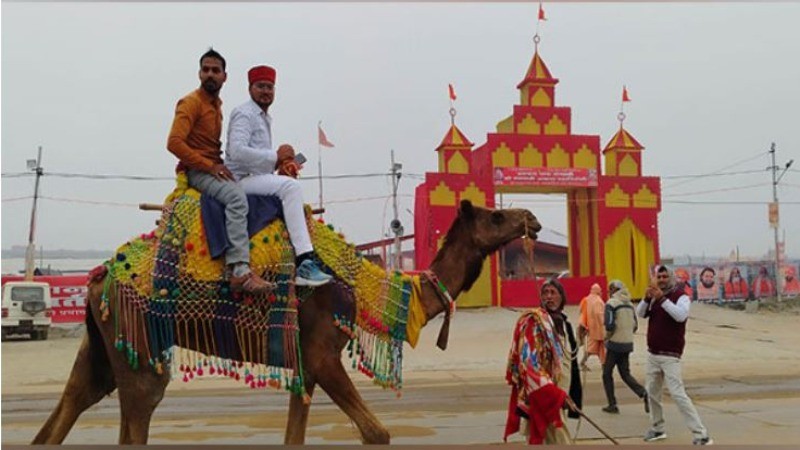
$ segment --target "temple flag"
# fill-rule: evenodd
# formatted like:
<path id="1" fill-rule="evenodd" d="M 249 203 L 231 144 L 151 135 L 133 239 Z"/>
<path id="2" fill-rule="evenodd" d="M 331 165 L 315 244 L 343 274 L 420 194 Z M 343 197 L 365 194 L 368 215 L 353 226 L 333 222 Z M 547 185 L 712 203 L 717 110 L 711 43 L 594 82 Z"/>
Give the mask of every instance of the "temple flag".
<path id="1" fill-rule="evenodd" d="M 320 146 L 331 148 L 334 147 L 334 144 L 330 142 L 327 138 L 325 133 L 322 129 L 320 125 L 318 125 L 318 142 Z"/>

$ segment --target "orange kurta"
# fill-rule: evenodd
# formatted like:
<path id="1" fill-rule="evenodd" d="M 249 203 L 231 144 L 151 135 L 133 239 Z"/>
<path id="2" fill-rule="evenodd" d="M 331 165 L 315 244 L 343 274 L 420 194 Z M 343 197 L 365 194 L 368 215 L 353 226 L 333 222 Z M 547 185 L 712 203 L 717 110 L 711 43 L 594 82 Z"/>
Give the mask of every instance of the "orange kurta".
<path id="1" fill-rule="evenodd" d="M 213 97 L 200 88 L 193 91 L 178 101 L 172 126 L 168 138 L 167 149 L 181 160 L 177 169 L 190 169 L 208 171 L 214 164 L 222 164 L 221 150 L 222 112 L 221 107 L 222 101 L 217 97 Z"/>

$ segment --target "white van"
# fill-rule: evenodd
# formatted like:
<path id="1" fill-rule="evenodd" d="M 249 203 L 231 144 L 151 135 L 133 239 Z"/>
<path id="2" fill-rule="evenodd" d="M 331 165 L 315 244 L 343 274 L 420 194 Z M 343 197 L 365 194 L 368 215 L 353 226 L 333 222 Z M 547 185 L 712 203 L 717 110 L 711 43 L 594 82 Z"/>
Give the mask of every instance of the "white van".
<path id="1" fill-rule="evenodd" d="M 12 334 L 30 334 L 31 339 L 38 340 L 46 340 L 51 325 L 52 315 L 50 289 L 49 284 L 44 282 L 16 281 L 8 281 L 2 287 L 2 339 Z"/>

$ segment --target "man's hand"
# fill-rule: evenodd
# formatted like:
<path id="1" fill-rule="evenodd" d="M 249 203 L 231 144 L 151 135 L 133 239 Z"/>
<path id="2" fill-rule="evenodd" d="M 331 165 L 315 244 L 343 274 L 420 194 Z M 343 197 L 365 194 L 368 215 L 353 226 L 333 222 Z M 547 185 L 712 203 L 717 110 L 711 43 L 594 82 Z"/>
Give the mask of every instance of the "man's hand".
<path id="1" fill-rule="evenodd" d="M 663 291 L 658 287 L 657 283 L 653 282 L 646 290 L 646 301 L 652 300 L 651 305 L 655 306 L 659 304 L 663 301 L 664 295 Z"/>
<path id="2" fill-rule="evenodd" d="M 215 164 L 209 169 L 208 173 L 215 177 L 215 178 L 219 180 L 236 181 L 233 175 L 227 167 L 223 164 Z"/>
<path id="3" fill-rule="evenodd" d="M 295 152 L 292 146 L 288 144 L 283 144 L 278 147 L 277 153 L 277 158 L 276 167 L 280 167 L 286 160 L 293 159 L 295 155 Z"/>

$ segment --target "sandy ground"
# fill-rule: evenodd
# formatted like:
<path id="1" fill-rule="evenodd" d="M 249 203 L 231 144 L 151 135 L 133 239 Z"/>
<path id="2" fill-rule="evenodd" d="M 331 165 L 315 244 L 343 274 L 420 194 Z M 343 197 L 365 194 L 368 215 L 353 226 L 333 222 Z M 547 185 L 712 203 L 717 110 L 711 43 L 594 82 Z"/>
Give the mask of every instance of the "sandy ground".
<path id="1" fill-rule="evenodd" d="M 683 365 L 686 385 L 715 441 L 720 444 L 800 444 L 800 362 L 796 345 L 798 311 L 745 313 L 711 305 L 696 304 L 692 306 Z M 519 312 L 497 308 L 474 310 L 459 310 L 451 327 L 450 345 L 445 353 L 434 347 L 441 319 L 432 321 L 424 330 L 417 349 L 406 348 L 404 364 L 405 385 L 402 397 L 371 385 L 370 380 L 353 370 L 352 376 L 371 408 L 391 432 L 395 444 L 468 444 L 501 442 L 509 389 L 503 380 L 511 333 Z M 270 391 L 255 393 L 229 380 L 208 378 L 187 383 L 174 381 L 153 420 L 150 443 L 173 444 L 277 444 L 282 443 L 287 395 Z M 57 333 L 47 342 L 13 340 L 2 343 L 2 442 L 10 444 L 29 443 L 56 403 L 69 372 L 83 330 Z M 622 413 L 610 416 L 599 411 L 605 402 L 597 359 L 590 359 L 590 372 L 585 373 L 585 412 L 622 443 L 639 443 L 648 423 L 640 403 L 617 378 L 617 391 Z M 358 442 L 356 428 L 321 392 L 314 397 L 307 443 L 349 444 Z M 80 444 L 115 443 L 119 417 L 116 399 L 112 396 L 92 408 L 80 419 L 66 443 Z M 692 439 L 675 407 L 667 401 L 666 416 L 669 439 L 659 442 L 667 444 L 688 444 Z M 646 323 L 636 336 L 636 349 L 631 358 L 632 374 L 644 383 Z M 577 432 L 579 444 L 607 443 L 588 423 L 571 421 L 570 428 Z M 571 306 L 567 312 L 574 321 L 578 312 Z"/>

